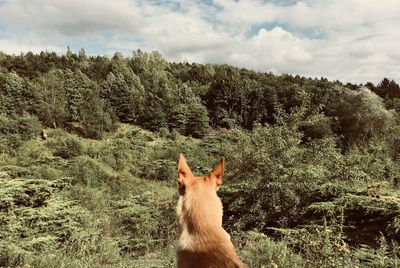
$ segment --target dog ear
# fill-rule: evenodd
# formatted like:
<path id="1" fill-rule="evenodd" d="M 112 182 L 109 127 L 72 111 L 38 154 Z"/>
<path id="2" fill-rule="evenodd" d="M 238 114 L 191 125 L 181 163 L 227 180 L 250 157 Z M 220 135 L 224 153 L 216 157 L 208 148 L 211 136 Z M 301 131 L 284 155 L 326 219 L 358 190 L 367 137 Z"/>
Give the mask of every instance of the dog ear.
<path id="1" fill-rule="evenodd" d="M 214 166 L 211 172 L 212 175 L 216 177 L 216 182 L 217 186 L 220 186 L 222 183 L 222 178 L 224 174 L 224 157 L 221 157 L 220 161 Z"/>
<path id="2" fill-rule="evenodd" d="M 178 165 L 178 182 L 179 186 L 183 186 L 185 183 L 185 181 L 186 179 L 191 177 L 192 176 L 192 172 L 186 161 L 186 160 L 182 153 L 181 153 L 179 158 Z"/>

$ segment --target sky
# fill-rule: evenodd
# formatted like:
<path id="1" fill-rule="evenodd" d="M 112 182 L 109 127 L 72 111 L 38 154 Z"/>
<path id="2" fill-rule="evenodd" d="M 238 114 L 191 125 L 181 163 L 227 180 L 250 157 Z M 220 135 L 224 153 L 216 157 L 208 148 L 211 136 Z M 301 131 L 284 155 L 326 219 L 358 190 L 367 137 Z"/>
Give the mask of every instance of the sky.
<path id="1" fill-rule="evenodd" d="M 31 51 L 37 53 L 44 51 L 54 51 L 58 53 L 65 53 L 68 45 L 76 53 L 82 48 L 90 55 L 112 55 L 118 51 L 129 57 L 137 48 L 146 51 L 158 50 L 167 61 L 207 63 L 224 63 L 264 72 L 285 73 L 310 77 L 323 77 L 344 82 L 361 83 L 372 82 L 376 84 L 385 77 L 400 81 L 400 0 L 216 0 L 181 1 L 171 0 L 113 0 L 0 0 L 0 51 L 11 54 Z"/>

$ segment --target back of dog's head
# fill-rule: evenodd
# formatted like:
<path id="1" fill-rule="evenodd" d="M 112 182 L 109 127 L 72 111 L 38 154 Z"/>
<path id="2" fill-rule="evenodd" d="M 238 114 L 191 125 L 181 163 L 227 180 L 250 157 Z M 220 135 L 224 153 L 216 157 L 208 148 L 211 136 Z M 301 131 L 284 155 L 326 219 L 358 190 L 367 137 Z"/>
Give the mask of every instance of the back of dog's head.
<path id="1" fill-rule="evenodd" d="M 178 263 L 178 268 L 189 267 L 246 267 L 239 259 L 236 254 L 234 247 L 227 232 L 222 227 L 222 223 L 223 209 L 221 199 L 217 196 L 217 192 L 222 183 L 222 178 L 224 174 L 224 157 L 220 160 L 208 174 L 202 177 L 198 177 L 194 176 L 183 155 L 181 153 L 178 164 L 178 188 L 179 196 L 177 208 L 177 212 L 180 234 L 177 251 Z"/>
<path id="2" fill-rule="evenodd" d="M 181 224 L 190 223 L 194 225 L 218 225 L 222 225 L 222 204 L 216 193 L 219 187 L 222 183 L 222 178 L 224 171 L 224 159 L 222 158 L 206 176 L 200 177 L 194 176 L 183 155 L 181 154 L 179 159 L 178 168 L 178 187 L 179 197 L 177 213 L 178 211 L 178 217 L 183 217 L 187 220 Z"/>
<path id="3" fill-rule="evenodd" d="M 179 159 L 178 166 L 178 190 L 180 195 L 185 195 L 187 191 L 195 190 L 200 185 L 200 187 L 206 187 L 207 190 L 211 189 L 216 192 L 219 188 L 222 183 L 222 177 L 224 173 L 224 158 L 222 158 L 206 176 L 202 177 L 196 177 L 194 176 L 183 155 L 181 154 Z"/>

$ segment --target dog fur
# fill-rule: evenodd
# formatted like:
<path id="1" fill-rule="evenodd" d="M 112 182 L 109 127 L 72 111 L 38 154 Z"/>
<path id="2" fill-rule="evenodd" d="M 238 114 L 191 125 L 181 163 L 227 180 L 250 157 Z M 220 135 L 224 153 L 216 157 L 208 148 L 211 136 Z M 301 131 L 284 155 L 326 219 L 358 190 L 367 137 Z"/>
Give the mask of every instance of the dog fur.
<path id="1" fill-rule="evenodd" d="M 227 232 L 222 228 L 222 221 L 223 209 L 221 199 L 217 196 L 217 192 L 222 182 L 222 177 L 224 173 L 224 159 L 223 157 L 205 177 L 194 177 L 183 155 L 181 153 L 178 164 L 178 188 L 179 196 L 177 208 L 177 213 L 180 237 L 177 246 L 177 268 L 243 268 L 247 267 L 239 258 Z"/>

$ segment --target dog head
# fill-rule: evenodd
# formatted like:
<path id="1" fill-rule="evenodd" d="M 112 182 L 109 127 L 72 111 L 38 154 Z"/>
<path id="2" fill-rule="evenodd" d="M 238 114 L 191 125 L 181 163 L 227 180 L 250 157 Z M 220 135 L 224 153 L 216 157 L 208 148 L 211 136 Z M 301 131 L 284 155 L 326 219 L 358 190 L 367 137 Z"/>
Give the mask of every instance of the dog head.
<path id="1" fill-rule="evenodd" d="M 183 155 L 184 154 L 180 154 L 178 165 L 178 191 L 180 195 L 184 195 L 188 193 L 192 192 L 200 188 L 206 190 L 217 192 L 222 183 L 222 178 L 224 174 L 224 160 L 223 156 L 220 160 L 207 175 L 202 177 L 198 177 L 194 176 Z"/>

